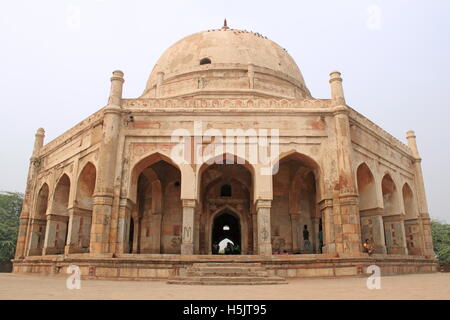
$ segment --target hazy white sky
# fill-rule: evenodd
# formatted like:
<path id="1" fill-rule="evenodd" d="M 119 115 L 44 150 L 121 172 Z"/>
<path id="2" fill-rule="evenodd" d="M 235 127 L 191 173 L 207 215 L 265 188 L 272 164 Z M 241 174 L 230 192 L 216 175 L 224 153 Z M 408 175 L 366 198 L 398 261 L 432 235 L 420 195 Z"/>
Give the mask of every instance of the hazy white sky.
<path id="1" fill-rule="evenodd" d="M 0 128 L 1 163 L 0 168 L 0 190 L 24 191 L 29 158 L 31 154 L 35 131 L 39 127 L 45 127 L 47 143 L 106 104 L 110 84 L 109 77 L 113 70 L 121 68 L 125 73 L 124 97 L 138 97 L 144 89 L 147 78 L 156 61 L 166 48 L 186 35 L 204 30 L 221 27 L 226 16 L 230 27 L 259 32 L 288 50 L 299 66 L 313 97 L 329 98 L 328 73 L 336 69 L 342 72 L 347 103 L 403 142 L 408 129 L 415 129 L 422 158 L 430 212 L 433 218 L 450 221 L 450 213 L 446 202 L 450 197 L 450 132 L 450 0 L 417 1 L 373 1 L 357 0 L 351 1 L 246 1 L 226 0 L 202 1 L 74 0 L 17 0 L 0 2 L 0 108 L 2 124 Z"/>

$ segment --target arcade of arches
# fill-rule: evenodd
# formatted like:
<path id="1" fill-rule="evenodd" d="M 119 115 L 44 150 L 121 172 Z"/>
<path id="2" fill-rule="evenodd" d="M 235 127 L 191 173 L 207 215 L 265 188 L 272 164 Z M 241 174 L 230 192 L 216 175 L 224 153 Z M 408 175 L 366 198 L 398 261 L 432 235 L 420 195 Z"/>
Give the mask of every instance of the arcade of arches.
<path id="1" fill-rule="evenodd" d="M 241 164 L 204 164 L 199 171 L 200 186 L 198 203 L 195 207 L 193 240 L 194 252 L 201 254 L 218 254 L 217 246 L 224 240 L 230 241 L 236 249 L 233 253 L 248 254 L 257 254 L 258 231 L 257 210 L 254 199 L 254 169 L 247 162 Z M 181 196 L 182 175 L 179 168 L 168 158 L 152 155 L 142 161 L 134 169 L 135 203 L 126 218 L 124 253 L 141 254 L 178 254 L 182 253 L 183 203 Z M 311 159 L 299 153 L 293 153 L 281 159 L 277 171 L 272 177 L 273 197 L 270 210 L 270 224 L 272 252 L 276 254 L 319 254 L 324 252 L 324 233 L 323 214 L 318 205 L 321 199 L 319 165 Z M 37 194 L 35 205 L 35 215 L 31 221 L 28 255 L 41 255 L 89 252 L 96 180 L 96 167 L 88 161 L 79 174 L 75 188 L 71 187 L 71 179 L 66 173 L 60 177 L 51 193 L 47 183 L 43 183 Z M 390 174 L 386 173 L 378 184 L 367 163 L 363 163 L 356 169 L 361 230 L 361 244 L 368 238 L 379 253 L 420 255 L 422 243 L 417 204 L 413 191 L 407 182 L 399 189 Z M 73 202 L 71 192 L 75 192 Z"/>

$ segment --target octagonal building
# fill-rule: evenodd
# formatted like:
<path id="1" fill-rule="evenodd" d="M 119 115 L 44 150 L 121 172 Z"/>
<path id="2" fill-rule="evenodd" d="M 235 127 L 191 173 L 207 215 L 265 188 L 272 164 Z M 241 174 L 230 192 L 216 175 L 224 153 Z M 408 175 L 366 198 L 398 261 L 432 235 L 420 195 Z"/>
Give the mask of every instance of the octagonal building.
<path id="1" fill-rule="evenodd" d="M 108 104 L 54 140 L 44 144 L 44 129 L 38 129 L 31 158 L 14 263 L 14 272 L 52 274 L 64 273 L 69 265 L 79 265 L 83 277 L 145 279 L 155 278 L 188 279 L 189 271 L 202 266 L 221 265 L 262 267 L 266 278 L 355 275 L 365 273 L 368 266 L 377 264 L 384 274 L 436 271 L 437 266 L 433 250 L 429 217 L 419 154 L 414 131 L 407 132 L 407 144 L 402 143 L 346 104 L 340 72 L 330 73 L 330 98 L 318 99 L 311 96 L 299 68 L 287 51 L 261 34 L 229 28 L 226 24 L 220 29 L 204 31 L 185 37 L 166 50 L 155 65 L 140 97 L 131 99 L 121 97 L 125 75 L 120 71 L 113 71 Z M 369 255 L 364 247 L 366 241 L 375 250 Z"/>

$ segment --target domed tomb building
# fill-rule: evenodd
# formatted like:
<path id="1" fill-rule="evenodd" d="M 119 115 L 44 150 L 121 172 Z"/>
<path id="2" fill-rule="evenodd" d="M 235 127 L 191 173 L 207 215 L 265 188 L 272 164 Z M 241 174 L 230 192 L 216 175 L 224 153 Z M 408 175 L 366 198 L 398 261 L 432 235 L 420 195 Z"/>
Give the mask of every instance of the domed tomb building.
<path id="1" fill-rule="evenodd" d="M 204 31 L 183 38 L 168 49 L 157 62 L 140 97 L 132 99 L 122 97 L 124 74 L 120 71 L 113 71 L 108 104 L 54 140 L 44 144 L 44 129 L 38 129 L 31 158 L 14 264 L 14 273 L 64 273 L 69 265 L 78 265 L 84 278 L 170 278 L 180 276 L 188 269 L 203 263 L 258 264 L 269 276 L 294 277 L 353 275 L 365 273 L 368 266 L 375 264 L 386 274 L 435 271 L 437 266 L 432 246 L 430 223 L 419 154 L 414 131 L 407 132 L 407 144 L 402 143 L 347 105 L 345 101 L 340 72 L 330 73 L 331 98 L 321 99 L 313 98 L 296 63 L 286 50 L 260 34 L 228 28 L 226 24 L 221 29 Z M 363 247 L 366 241 L 375 249 L 370 256 Z"/>

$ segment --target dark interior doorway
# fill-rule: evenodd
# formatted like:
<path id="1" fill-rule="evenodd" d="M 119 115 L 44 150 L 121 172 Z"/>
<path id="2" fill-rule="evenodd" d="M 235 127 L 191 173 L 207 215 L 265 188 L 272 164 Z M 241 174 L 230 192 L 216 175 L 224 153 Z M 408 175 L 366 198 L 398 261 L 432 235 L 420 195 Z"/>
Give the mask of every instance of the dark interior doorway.
<path id="1" fill-rule="evenodd" d="M 212 254 L 241 254 L 242 249 L 241 242 L 241 232 L 240 227 L 239 218 L 230 212 L 224 211 L 224 212 L 216 216 L 213 222 L 212 233 Z M 224 247 L 229 243 L 228 248 Z"/>

